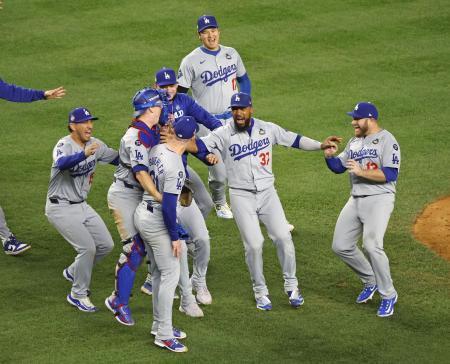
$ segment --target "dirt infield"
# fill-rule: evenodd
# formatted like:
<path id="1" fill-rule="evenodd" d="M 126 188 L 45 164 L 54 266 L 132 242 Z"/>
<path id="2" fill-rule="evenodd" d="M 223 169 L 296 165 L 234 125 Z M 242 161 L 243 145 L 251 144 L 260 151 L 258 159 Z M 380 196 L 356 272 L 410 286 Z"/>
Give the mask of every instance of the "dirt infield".
<path id="1" fill-rule="evenodd" d="M 428 205 L 424 210 L 417 218 L 412 231 L 417 239 L 441 256 L 450 261 L 450 196 L 447 196 L 436 201 Z"/>

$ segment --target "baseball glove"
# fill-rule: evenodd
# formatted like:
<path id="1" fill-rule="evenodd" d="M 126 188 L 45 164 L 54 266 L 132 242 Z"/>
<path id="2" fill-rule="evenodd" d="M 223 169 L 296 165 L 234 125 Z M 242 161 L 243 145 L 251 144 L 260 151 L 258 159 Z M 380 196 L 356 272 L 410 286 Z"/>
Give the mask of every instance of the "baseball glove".
<path id="1" fill-rule="evenodd" d="M 185 185 L 184 185 L 180 194 L 180 202 L 181 206 L 186 207 L 190 206 L 190 205 L 192 201 L 193 193 L 191 189 Z"/>

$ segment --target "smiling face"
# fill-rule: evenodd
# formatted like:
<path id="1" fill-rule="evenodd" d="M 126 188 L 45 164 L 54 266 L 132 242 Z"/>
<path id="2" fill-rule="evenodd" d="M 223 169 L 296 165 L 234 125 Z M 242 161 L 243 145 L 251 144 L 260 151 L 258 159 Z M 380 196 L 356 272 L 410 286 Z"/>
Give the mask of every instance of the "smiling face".
<path id="1" fill-rule="evenodd" d="M 246 107 L 232 107 L 232 113 L 235 126 L 238 131 L 246 131 L 250 125 L 251 118 L 253 110 L 254 109 L 250 106 Z"/>
<path id="2" fill-rule="evenodd" d="M 354 132 L 356 137 L 363 137 L 368 135 L 369 127 L 369 119 L 367 118 L 363 118 L 359 119 L 353 119 L 352 122 L 352 127 L 354 128 Z"/>
<path id="3" fill-rule="evenodd" d="M 205 29 L 199 33 L 199 38 L 203 44 L 203 46 L 209 50 L 214 51 L 219 49 L 220 36 L 220 32 L 218 28 L 209 28 Z"/>
<path id="4" fill-rule="evenodd" d="M 87 143 L 90 139 L 92 135 L 93 125 L 93 121 L 91 120 L 87 120 L 87 121 L 80 123 L 70 123 L 71 135 L 74 140 L 79 143 L 83 144 Z"/>

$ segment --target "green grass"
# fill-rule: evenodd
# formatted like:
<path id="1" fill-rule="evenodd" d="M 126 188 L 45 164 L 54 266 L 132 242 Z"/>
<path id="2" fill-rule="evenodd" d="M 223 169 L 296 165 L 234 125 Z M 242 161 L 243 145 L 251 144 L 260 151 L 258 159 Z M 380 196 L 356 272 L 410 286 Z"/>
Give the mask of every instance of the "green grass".
<path id="1" fill-rule="evenodd" d="M 0 203 L 6 213 L 9 226 L 21 238 L 34 244 L 32 250 L 21 258 L 0 255 L 1 363 L 156 362 L 186 361 L 197 362 L 415 362 L 443 363 L 449 359 L 448 339 L 450 332 L 449 263 L 417 242 L 410 231 L 413 221 L 427 203 L 450 192 L 449 105 L 450 64 L 449 35 L 450 11 L 447 2 L 438 0 L 392 1 L 290 1 L 166 2 L 106 0 L 102 1 L 6 0 L 0 15 L 0 78 L 20 85 L 48 89 L 63 84 L 69 93 L 62 101 L 19 104 L 0 101 L 1 134 L 0 155 Z M 359 307 L 353 302 L 361 287 L 357 278 L 330 250 L 334 223 L 349 194 L 348 176 L 335 176 L 326 169 L 321 154 L 277 148 L 273 160 L 277 187 L 290 222 L 294 224 L 299 279 L 307 303 L 299 310 L 289 309 L 274 248 L 268 239 L 264 252 L 266 277 L 274 306 L 272 313 L 256 311 L 240 238 L 234 222 L 208 217 L 212 248 L 208 282 L 215 301 L 202 320 L 190 319 L 174 310 L 174 323 L 188 332 L 189 354 L 176 356 L 155 347 L 150 336 L 151 300 L 136 291 L 131 304 L 137 324 L 132 328 L 120 326 L 101 303 L 113 288 L 113 268 L 121 246 L 95 268 L 92 282 L 93 300 L 102 310 L 93 316 L 76 311 L 64 301 L 70 287 L 60 273 L 74 258 L 74 251 L 48 223 L 43 213 L 51 160 L 51 152 L 57 140 L 66 133 L 67 112 L 82 104 L 101 117 L 94 134 L 116 148 L 131 115 L 130 99 L 136 90 L 153 82 L 153 73 L 163 65 L 177 68 L 182 57 L 199 44 L 194 30 L 197 17 L 206 11 L 216 15 L 221 26 L 223 44 L 238 48 L 252 81 L 256 116 L 319 140 L 333 133 L 349 138 L 353 134 L 345 114 L 357 101 L 371 100 L 380 108 L 380 123 L 396 136 L 403 151 L 396 206 L 384 241 L 395 283 L 400 296 L 394 317 L 380 320 L 375 315 L 379 299 Z M 116 242 L 119 237 L 106 207 L 106 194 L 114 167 L 99 166 L 88 202 L 102 215 Z M 206 178 L 206 169 L 193 160 L 194 167 Z M 138 274 L 137 289 L 146 274 L 143 268 Z"/>

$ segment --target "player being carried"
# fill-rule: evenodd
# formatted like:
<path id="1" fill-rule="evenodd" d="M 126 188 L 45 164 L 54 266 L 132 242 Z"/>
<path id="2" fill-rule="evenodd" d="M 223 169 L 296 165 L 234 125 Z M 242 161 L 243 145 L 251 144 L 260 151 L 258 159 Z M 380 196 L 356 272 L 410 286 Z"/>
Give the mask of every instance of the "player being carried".
<path id="1" fill-rule="evenodd" d="M 260 220 L 266 227 L 268 234 L 276 247 L 279 261 L 282 269 L 284 281 L 284 289 L 287 295 L 291 306 L 298 307 L 303 304 L 304 300 L 300 292 L 296 275 L 296 261 L 294 245 L 280 200 L 274 186 L 274 176 L 272 172 L 272 147 L 277 144 L 309 151 L 314 151 L 334 147 L 341 139 L 332 135 L 322 143 L 286 130 L 273 123 L 263 121 L 252 117 L 253 110 L 251 96 L 241 92 L 234 94 L 231 98 L 231 108 L 234 121 L 214 131 L 208 136 L 202 139 L 209 151 L 215 149 L 219 151 L 225 164 L 229 183 L 230 198 L 233 214 L 244 244 L 246 262 L 250 273 L 257 308 L 261 310 L 272 310 L 272 305 L 263 272 L 263 260 L 262 251 L 264 240 L 259 223 Z"/>

